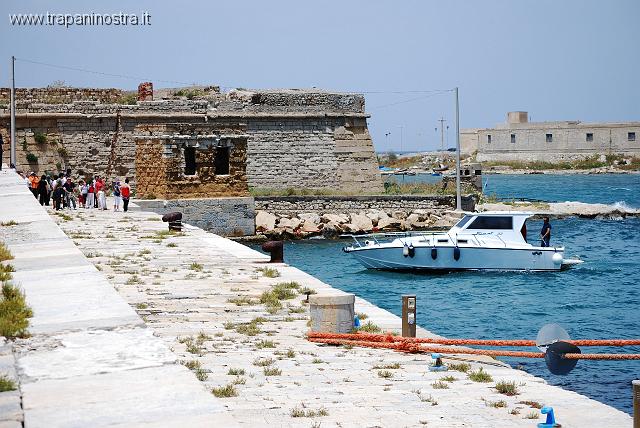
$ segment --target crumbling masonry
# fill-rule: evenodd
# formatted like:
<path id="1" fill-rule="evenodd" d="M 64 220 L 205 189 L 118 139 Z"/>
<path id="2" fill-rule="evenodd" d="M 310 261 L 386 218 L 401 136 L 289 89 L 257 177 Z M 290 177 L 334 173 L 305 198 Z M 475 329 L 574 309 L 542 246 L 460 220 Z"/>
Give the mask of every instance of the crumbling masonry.
<path id="1" fill-rule="evenodd" d="M 331 93 L 315 90 L 275 90 L 259 91 L 237 90 L 222 94 L 217 87 L 203 87 L 149 91 L 149 85 L 144 83 L 142 101 L 137 101 L 137 95 L 114 89 L 43 88 L 17 90 L 17 168 L 26 170 L 54 172 L 70 168 L 77 174 L 87 176 L 96 174 L 116 178 L 129 177 L 137 191 L 159 197 L 176 198 L 245 195 L 248 187 L 274 189 L 297 188 L 329 189 L 355 193 L 382 191 L 382 186 L 371 138 L 368 131 L 363 95 Z M 5 142 L 9 141 L 9 91 L 0 88 L 0 130 Z M 199 176 L 208 174 L 207 180 L 186 177 L 185 148 L 189 157 L 196 145 L 204 147 L 196 150 L 195 161 Z M 212 170 L 218 148 L 222 151 L 228 150 L 230 174 L 216 174 Z M 150 182 L 151 175 L 164 177 Z M 145 151 L 150 164 L 143 161 Z M 246 160 L 246 170 L 239 166 Z M 206 180 L 208 187 L 199 187 Z M 164 185 L 162 181 L 176 184 Z"/>

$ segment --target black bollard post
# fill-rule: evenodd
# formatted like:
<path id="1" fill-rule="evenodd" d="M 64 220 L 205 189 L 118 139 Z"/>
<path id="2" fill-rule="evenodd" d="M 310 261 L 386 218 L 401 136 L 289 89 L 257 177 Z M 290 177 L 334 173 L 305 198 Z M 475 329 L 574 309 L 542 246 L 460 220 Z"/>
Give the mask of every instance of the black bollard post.
<path id="1" fill-rule="evenodd" d="M 262 246 L 262 250 L 270 254 L 271 258 L 270 263 L 284 263 L 283 252 L 283 241 L 266 241 Z"/>
<path id="2" fill-rule="evenodd" d="M 182 212 L 171 212 L 163 215 L 162 220 L 164 222 L 168 222 L 168 226 L 169 230 L 182 231 L 182 225 L 181 221 L 182 217 Z"/>

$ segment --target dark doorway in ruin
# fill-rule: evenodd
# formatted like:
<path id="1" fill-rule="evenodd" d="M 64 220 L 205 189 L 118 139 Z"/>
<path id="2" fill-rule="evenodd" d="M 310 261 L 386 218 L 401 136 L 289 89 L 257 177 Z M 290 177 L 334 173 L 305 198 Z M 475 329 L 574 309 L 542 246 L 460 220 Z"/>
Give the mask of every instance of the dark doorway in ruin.
<path id="1" fill-rule="evenodd" d="M 230 153 L 229 155 L 230 147 L 219 147 L 216 149 L 215 164 L 215 175 L 229 175 L 229 161 Z"/>
<path id="2" fill-rule="evenodd" d="M 196 152 L 195 147 L 184 147 L 185 170 L 185 175 L 196 175 Z"/>

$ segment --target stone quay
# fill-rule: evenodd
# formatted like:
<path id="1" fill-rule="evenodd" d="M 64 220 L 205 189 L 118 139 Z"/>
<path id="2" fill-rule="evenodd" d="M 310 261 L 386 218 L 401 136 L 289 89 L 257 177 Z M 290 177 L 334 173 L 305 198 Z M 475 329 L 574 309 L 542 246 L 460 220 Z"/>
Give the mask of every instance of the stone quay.
<path id="1" fill-rule="evenodd" d="M 121 212 L 86 210 L 56 212 L 41 208 L 13 171 L 0 172 L 0 221 L 17 223 L 0 227 L 0 238 L 14 255 L 14 281 L 23 288 L 34 313 L 27 338 L 2 342 L 0 371 L 18 381 L 19 390 L 0 393 L 0 427 L 108 426 L 310 426 L 361 427 L 365 426 L 506 427 L 536 426 L 541 420 L 540 405 L 552 405 L 562 427 L 631 426 L 631 416 L 571 391 L 548 385 L 545 381 L 490 358 L 470 358 L 461 354 L 445 358 L 445 363 L 467 363 L 472 372 L 482 368 L 493 380 L 485 383 L 475 382 L 464 371 L 429 372 L 430 356 L 375 349 L 324 346 L 306 341 L 310 313 L 304 294 L 331 295 L 341 292 L 300 270 L 282 263 L 268 264 L 268 256 L 240 244 L 186 224 L 182 232 L 169 232 L 158 214 L 141 211 Z M 400 332 L 400 318 L 356 296 L 355 312 L 384 331 Z M 497 391 L 498 381 L 514 382 L 518 395 L 507 396 Z M 436 337 L 431 332 L 418 327 L 419 337 Z"/>

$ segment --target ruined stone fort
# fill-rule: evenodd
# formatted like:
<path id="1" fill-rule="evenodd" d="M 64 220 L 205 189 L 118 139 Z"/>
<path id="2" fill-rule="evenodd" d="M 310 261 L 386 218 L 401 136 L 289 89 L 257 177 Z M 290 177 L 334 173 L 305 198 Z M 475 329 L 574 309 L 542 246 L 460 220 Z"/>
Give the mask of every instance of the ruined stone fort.
<path id="1" fill-rule="evenodd" d="M 20 88 L 16 90 L 17 169 L 39 173 L 60 171 L 70 168 L 79 176 L 129 177 L 140 198 L 186 198 L 200 196 L 240 196 L 248 194 L 248 187 L 261 189 L 309 188 L 348 192 L 373 192 L 383 190 L 375 154 L 367 124 L 364 95 L 351 93 L 334 93 L 317 90 L 235 90 L 223 93 L 216 86 L 153 90 L 151 83 L 141 84 L 137 93 L 117 89 L 55 88 Z M 0 89 L 0 131 L 5 142 L 9 143 L 9 89 Z"/>
<path id="2" fill-rule="evenodd" d="M 592 156 L 613 154 L 627 156 L 640 156 L 640 122 L 598 123 L 587 123 L 575 121 L 529 122 L 528 112 L 518 111 L 507 113 L 507 121 L 492 128 L 480 129 L 466 129 L 461 131 L 461 144 L 463 153 L 470 154 L 477 152 L 477 160 L 481 162 L 492 161 L 519 161 L 530 162 L 534 161 L 557 162 L 574 160 Z"/>

